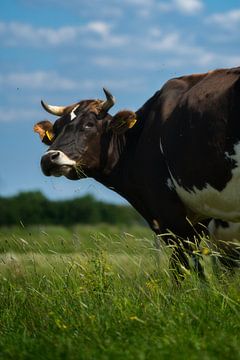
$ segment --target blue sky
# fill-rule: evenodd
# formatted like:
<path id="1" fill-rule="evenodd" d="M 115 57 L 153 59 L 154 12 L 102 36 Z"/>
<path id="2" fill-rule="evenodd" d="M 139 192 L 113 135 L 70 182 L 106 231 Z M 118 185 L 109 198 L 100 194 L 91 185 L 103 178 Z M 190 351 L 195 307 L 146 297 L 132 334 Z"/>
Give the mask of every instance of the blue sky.
<path id="1" fill-rule="evenodd" d="M 121 198 L 106 189 L 92 180 L 84 180 L 72 182 L 64 178 L 47 178 L 42 175 L 39 164 L 39 160 L 45 149 L 32 129 L 34 123 L 47 118 L 52 119 L 40 106 L 41 98 L 51 104 L 65 105 L 82 99 L 103 97 L 102 87 L 106 86 L 117 97 L 117 103 L 111 111 L 113 113 L 122 108 L 137 109 L 169 78 L 189 73 L 204 72 L 215 68 L 240 66 L 240 1 L 194 0 L 70 0 L 1 0 L 0 9 L 0 124 L 1 128 L 0 145 L 0 195 L 7 196 L 18 192 L 39 189 L 50 198 L 67 198 L 84 195 L 87 191 L 102 199 L 114 202 L 122 202 Z"/>

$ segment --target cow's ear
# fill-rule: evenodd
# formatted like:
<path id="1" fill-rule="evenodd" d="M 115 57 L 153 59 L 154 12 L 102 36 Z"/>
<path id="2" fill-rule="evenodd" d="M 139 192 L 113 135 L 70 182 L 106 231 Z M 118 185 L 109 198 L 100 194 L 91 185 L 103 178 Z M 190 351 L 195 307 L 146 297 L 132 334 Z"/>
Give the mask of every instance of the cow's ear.
<path id="1" fill-rule="evenodd" d="M 110 127 L 114 132 L 118 134 L 122 134 L 134 126 L 137 121 L 136 113 L 128 110 L 121 110 L 123 111 L 119 111 L 116 115 L 115 114 L 111 120 Z"/>
<path id="2" fill-rule="evenodd" d="M 51 145 L 53 141 L 54 137 L 53 129 L 53 125 L 50 121 L 46 120 L 42 121 L 41 121 L 34 125 L 34 132 L 37 132 L 39 135 L 42 142 L 47 145 Z"/>

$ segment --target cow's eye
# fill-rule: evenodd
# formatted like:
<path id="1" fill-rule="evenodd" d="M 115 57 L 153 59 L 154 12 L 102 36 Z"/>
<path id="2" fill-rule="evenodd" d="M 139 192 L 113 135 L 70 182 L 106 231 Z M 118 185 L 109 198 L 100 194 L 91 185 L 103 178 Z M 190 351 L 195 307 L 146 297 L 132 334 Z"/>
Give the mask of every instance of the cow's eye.
<path id="1" fill-rule="evenodd" d="M 89 122 L 85 124 L 84 127 L 85 129 L 89 129 L 93 127 L 94 125 L 94 123 L 90 122 Z"/>

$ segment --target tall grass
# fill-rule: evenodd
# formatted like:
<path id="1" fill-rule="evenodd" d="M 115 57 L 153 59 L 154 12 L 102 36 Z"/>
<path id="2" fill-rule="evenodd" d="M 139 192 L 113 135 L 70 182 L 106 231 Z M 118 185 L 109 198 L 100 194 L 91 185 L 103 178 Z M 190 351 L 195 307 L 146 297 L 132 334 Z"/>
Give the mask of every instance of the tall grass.
<path id="1" fill-rule="evenodd" d="M 158 253 L 153 245 L 153 236 L 147 229 L 133 228 L 124 233 L 125 229 L 109 228 L 103 225 L 93 228 L 81 227 L 69 229 L 60 228 L 0 229 L 1 248 L 0 261 L 0 358 L 5 359 L 201 359 L 240 359 L 240 301 L 239 274 L 217 278 L 213 275 L 207 257 L 205 261 L 208 271 L 208 283 L 204 284 L 193 275 L 188 274 L 181 287 L 176 287 L 172 281 L 167 265 L 167 255 Z"/>

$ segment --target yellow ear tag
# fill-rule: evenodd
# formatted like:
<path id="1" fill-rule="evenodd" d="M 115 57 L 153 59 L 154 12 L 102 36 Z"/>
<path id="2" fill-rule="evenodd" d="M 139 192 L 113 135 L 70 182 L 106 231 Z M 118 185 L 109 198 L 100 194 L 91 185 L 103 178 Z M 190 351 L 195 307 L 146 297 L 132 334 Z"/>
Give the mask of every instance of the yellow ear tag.
<path id="1" fill-rule="evenodd" d="M 53 135 L 47 130 L 46 132 L 45 130 L 45 134 L 50 141 L 52 141 L 53 137 Z"/>
<path id="2" fill-rule="evenodd" d="M 128 127 L 129 129 L 133 127 L 137 121 L 136 117 L 135 119 L 130 120 L 128 123 Z"/>

